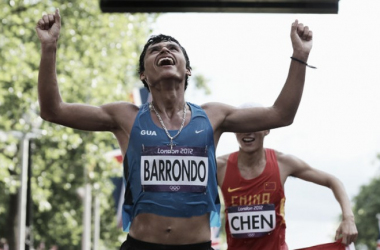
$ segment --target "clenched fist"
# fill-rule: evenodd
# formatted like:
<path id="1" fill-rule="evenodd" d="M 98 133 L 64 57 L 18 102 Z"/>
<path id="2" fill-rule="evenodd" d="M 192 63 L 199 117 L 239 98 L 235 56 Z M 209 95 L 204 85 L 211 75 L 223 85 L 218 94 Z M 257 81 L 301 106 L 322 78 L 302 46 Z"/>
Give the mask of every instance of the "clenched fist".
<path id="1" fill-rule="evenodd" d="M 52 14 L 43 15 L 43 17 L 37 22 L 36 31 L 40 40 L 41 44 L 56 43 L 59 37 L 60 30 L 61 26 L 61 17 L 58 9 L 57 8 L 55 12 L 56 13 Z"/>
<path id="2" fill-rule="evenodd" d="M 312 47 L 313 37 L 313 33 L 309 28 L 308 26 L 304 26 L 302 23 L 298 23 L 298 20 L 294 20 L 296 21 L 292 23 L 291 32 L 291 39 L 294 52 L 296 55 L 300 54 L 299 59 L 305 59 L 304 57 L 305 55 L 306 59 L 310 52 Z"/>

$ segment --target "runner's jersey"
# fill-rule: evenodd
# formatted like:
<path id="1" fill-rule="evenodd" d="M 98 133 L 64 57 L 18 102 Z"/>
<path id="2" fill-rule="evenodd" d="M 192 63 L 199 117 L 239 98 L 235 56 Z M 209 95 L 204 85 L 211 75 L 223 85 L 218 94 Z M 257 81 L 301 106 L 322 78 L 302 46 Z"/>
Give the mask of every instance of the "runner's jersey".
<path id="1" fill-rule="evenodd" d="M 128 232 L 131 223 L 136 216 L 141 213 L 150 213 L 162 216 L 175 217 L 191 217 L 210 213 L 210 226 L 220 227 L 220 204 L 217 187 L 215 151 L 213 130 L 205 111 L 195 104 L 187 103 L 191 110 L 191 120 L 172 142 L 176 145 L 172 148 L 168 145 L 170 141 L 163 128 L 159 127 L 153 122 L 149 108 L 149 102 L 141 106 L 133 125 L 130 136 L 128 148 L 123 162 L 124 170 L 125 197 L 123 207 L 123 229 Z M 172 137 L 177 134 L 178 130 L 168 130 Z"/>
<path id="2" fill-rule="evenodd" d="M 231 153 L 228 159 L 224 181 L 221 188 L 225 203 L 226 224 L 225 226 L 227 237 L 228 249 L 237 250 L 248 250 L 252 249 L 267 250 L 279 250 L 288 249 L 285 240 L 285 232 L 286 226 L 284 216 L 285 195 L 282 185 L 276 156 L 274 150 L 270 149 L 265 149 L 266 159 L 266 165 L 264 170 L 258 177 L 248 180 L 242 177 L 238 168 L 238 152 Z M 262 212 L 258 215 L 243 216 L 240 212 L 240 217 L 231 215 L 231 209 L 236 209 L 241 206 L 239 210 L 244 212 L 248 209 L 272 206 L 267 204 L 274 204 L 275 214 L 275 229 L 269 233 L 265 233 L 261 236 L 257 237 L 252 236 L 256 233 L 236 234 L 240 230 L 242 231 L 248 228 L 252 231 L 264 224 L 271 222 L 268 218 L 265 221 L 260 219 L 266 211 Z M 229 219 L 232 219 L 232 228 L 235 232 L 234 236 L 232 236 Z M 230 207 L 230 217 L 228 220 L 228 210 Z"/>

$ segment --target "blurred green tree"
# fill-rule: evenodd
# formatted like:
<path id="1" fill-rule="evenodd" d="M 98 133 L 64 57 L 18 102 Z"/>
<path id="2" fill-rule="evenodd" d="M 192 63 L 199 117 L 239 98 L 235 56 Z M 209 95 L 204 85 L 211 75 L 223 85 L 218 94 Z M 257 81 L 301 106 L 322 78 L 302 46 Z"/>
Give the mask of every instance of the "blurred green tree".
<path id="1" fill-rule="evenodd" d="M 380 214 L 380 178 L 379 177 L 372 179 L 370 183 L 361 187 L 359 193 L 354 199 L 354 209 L 355 219 L 357 227 L 359 233 L 356 243 L 358 245 L 358 249 L 376 249 L 379 232 L 378 219 L 376 218 L 377 214 Z"/>
<path id="2" fill-rule="evenodd" d="M 121 175 L 121 165 L 112 159 L 106 159 L 105 154 L 115 146 L 116 141 L 111 133 L 90 133 L 76 130 L 42 121 L 39 115 L 37 95 L 37 80 L 40 57 L 40 46 L 35 30 L 36 23 L 45 12 L 53 13 L 56 7 L 60 9 L 62 20 L 62 25 L 57 56 L 57 71 L 61 94 L 65 102 L 79 102 L 97 105 L 120 100 L 131 101 L 133 87 L 142 85 L 136 75 L 139 54 L 151 31 L 150 27 L 156 19 L 156 15 L 141 14 L 109 14 L 101 13 L 98 0 L 77 1 L 57 0 L 0 0 L 0 191 L 0 236 L 8 239 L 11 249 L 15 249 L 16 235 L 19 179 L 20 169 L 20 140 L 9 132 L 16 131 L 23 133 L 38 131 L 42 135 L 37 139 L 32 140 L 31 149 L 32 176 L 31 181 L 33 205 L 33 238 L 35 247 L 43 243 L 48 250 L 51 245 L 57 245 L 61 249 L 80 249 L 82 232 L 83 205 L 77 191 L 87 182 L 93 186 L 93 193 L 100 197 L 101 223 L 99 249 L 117 249 L 125 235 L 116 223 L 116 214 L 111 194 L 114 187 L 109 177 Z"/>

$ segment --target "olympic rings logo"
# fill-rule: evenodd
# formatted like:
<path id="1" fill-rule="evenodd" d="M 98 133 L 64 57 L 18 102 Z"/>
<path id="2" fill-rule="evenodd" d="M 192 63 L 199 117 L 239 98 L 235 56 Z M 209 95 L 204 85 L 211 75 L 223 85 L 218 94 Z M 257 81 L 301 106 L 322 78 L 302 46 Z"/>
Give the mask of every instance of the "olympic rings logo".
<path id="1" fill-rule="evenodd" d="M 248 234 L 248 237 L 254 237 L 255 235 L 255 233 L 252 233 Z"/>
<path id="2" fill-rule="evenodd" d="M 170 190 L 174 192 L 176 192 L 180 190 L 180 186 L 169 186 Z"/>

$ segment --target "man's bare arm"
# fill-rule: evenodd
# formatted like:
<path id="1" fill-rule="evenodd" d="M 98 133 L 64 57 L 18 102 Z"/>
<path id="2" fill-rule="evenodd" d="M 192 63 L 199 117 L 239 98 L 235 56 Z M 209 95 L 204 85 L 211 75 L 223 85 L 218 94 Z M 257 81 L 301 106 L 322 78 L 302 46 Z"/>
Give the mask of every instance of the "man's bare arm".
<path id="1" fill-rule="evenodd" d="M 261 107 L 238 109 L 234 107 L 217 103 L 212 103 L 203 105 L 214 127 L 215 131 L 226 132 L 245 132 L 260 131 L 290 125 L 293 121 L 295 116 L 302 96 L 305 79 L 306 65 L 292 59 L 290 66 L 289 73 L 284 86 L 273 106 L 269 107 Z M 306 62 L 312 47 L 312 39 L 313 35 L 309 28 L 300 23 L 296 20 L 292 25 L 291 30 L 291 38 L 293 49 L 293 57 Z"/>
<path id="2" fill-rule="evenodd" d="M 45 15 L 37 22 L 36 31 L 41 43 L 41 59 L 38 80 L 38 89 L 41 117 L 45 120 L 78 129 L 96 131 L 109 131 L 116 130 L 120 126 L 116 115 L 121 112 L 133 115 L 137 109 L 134 105 L 127 103 L 113 103 L 97 107 L 89 105 L 79 104 L 71 104 L 63 102 L 59 90 L 56 69 L 56 58 L 57 46 L 61 25 L 61 19 L 58 8 L 54 14 Z M 129 117 L 124 116 L 126 120 Z"/>
<path id="3" fill-rule="evenodd" d="M 294 156 L 278 153 L 278 159 L 281 176 L 282 180 L 285 180 L 287 176 L 293 176 L 301 179 L 307 181 L 320 185 L 324 186 L 332 190 L 333 193 L 341 208 L 342 214 L 342 219 L 341 223 L 336 232 L 336 239 L 342 238 L 342 243 L 346 244 L 350 244 L 356 240 L 358 234 L 349 198 L 342 183 L 339 179 L 332 175 L 314 168 L 310 167 L 308 164 Z"/>

